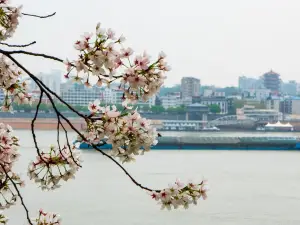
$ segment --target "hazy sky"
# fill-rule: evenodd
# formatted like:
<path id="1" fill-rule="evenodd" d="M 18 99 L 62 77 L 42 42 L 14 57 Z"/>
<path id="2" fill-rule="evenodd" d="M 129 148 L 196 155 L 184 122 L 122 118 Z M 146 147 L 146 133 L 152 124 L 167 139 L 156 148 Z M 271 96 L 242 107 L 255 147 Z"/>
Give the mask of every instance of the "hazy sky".
<path id="1" fill-rule="evenodd" d="M 201 84 L 214 84 L 219 86 L 232 85 L 237 85 L 238 76 L 242 75 L 257 77 L 271 69 L 281 74 L 283 80 L 300 80 L 300 0 L 186 0 L 182 1 L 174 0 L 154 0 L 150 1 L 134 0 L 34 0 L 12 0 L 13 3 L 24 4 L 24 12 L 44 14 L 56 11 L 57 15 L 53 18 L 41 20 L 33 18 L 24 17 L 21 21 L 20 26 L 11 43 L 24 43 L 36 40 L 38 44 L 28 49 L 38 52 L 44 52 L 64 58 L 76 58 L 73 42 L 84 32 L 94 31 L 97 22 L 101 22 L 104 27 L 113 29 L 119 34 L 123 34 L 127 39 L 126 44 L 138 52 L 145 50 L 155 57 L 161 49 L 168 55 L 168 61 L 172 68 L 165 83 L 169 86 L 180 82 L 181 76 L 193 76 L 201 79 Z M 58 64 L 27 56 L 20 58 L 33 72 L 48 71 L 52 68 L 63 68 Z"/>

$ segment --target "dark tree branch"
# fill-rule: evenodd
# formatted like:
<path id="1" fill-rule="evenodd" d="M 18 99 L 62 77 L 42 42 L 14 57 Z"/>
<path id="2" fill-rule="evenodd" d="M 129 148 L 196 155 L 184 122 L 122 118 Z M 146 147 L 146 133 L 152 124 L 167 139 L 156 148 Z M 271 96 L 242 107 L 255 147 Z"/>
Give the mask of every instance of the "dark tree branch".
<path id="1" fill-rule="evenodd" d="M 100 149 L 99 149 L 97 145 L 93 144 L 90 145 L 97 151 L 111 160 L 121 168 L 124 172 L 131 180 L 134 184 L 143 189 L 149 191 L 153 191 L 160 192 L 160 190 L 154 190 L 146 187 L 137 182 L 128 172 L 118 161 L 111 156 L 106 153 Z M 73 125 L 64 115 L 57 111 L 56 111 L 69 125 L 82 139 L 83 140 L 89 143 L 89 142 L 81 132 L 76 129 Z M 51 102 L 51 99 L 50 100 Z"/>
<path id="2" fill-rule="evenodd" d="M 45 84 L 32 74 L 35 78 L 36 79 L 35 81 L 40 83 L 43 87 L 45 91 L 46 90 L 53 95 L 61 102 L 64 104 L 72 111 L 82 118 L 86 119 L 85 115 L 82 114 L 75 109 L 69 104 L 65 101 L 59 96 L 45 85 Z M 50 98 L 52 99 L 51 95 Z M 53 104 L 55 105 L 54 101 Z"/>
<path id="3" fill-rule="evenodd" d="M 44 16 L 36 15 L 34 14 L 22 13 L 22 15 L 33 17 L 42 18 L 42 19 L 51 17 L 55 15 L 56 13 L 55 11 L 54 13 Z"/>
<path id="4" fill-rule="evenodd" d="M 60 153 L 62 151 L 60 142 L 59 137 L 60 139 L 60 124 L 58 120 L 57 125 L 57 142 Z"/>
<path id="5" fill-rule="evenodd" d="M 44 83 L 31 73 L 23 66 L 9 54 L 18 54 L 18 52 L 14 51 L 11 52 L 2 50 L 0 48 L 0 53 L 4 54 L 6 56 L 10 59 L 20 68 L 32 78 L 37 84 L 42 91 L 43 89 L 46 94 L 46 90 L 47 91 L 53 95 L 60 101 L 68 107 L 68 108 L 79 116 L 83 118 L 85 118 L 85 115 L 82 114 L 76 110 L 70 105 L 66 102 L 59 96 L 45 85 Z M 38 54 L 34 56 L 47 56 L 43 54 L 42 54 Z M 52 59 L 56 57 L 49 56 L 45 58 L 50 58 Z M 60 61 L 60 59 L 57 60 Z M 25 51 L 20 51 L 23 52 Z M 36 54 L 35 52 L 34 54 Z"/>
<path id="6" fill-rule="evenodd" d="M 82 167 L 81 165 L 77 164 L 76 160 L 74 158 L 71 150 L 71 146 L 69 142 L 68 133 L 66 129 L 60 120 L 59 121 L 59 122 L 64 131 L 66 140 L 67 141 L 67 145 L 70 150 L 72 159 L 77 165 L 77 166 Z"/>
<path id="7" fill-rule="evenodd" d="M 96 145 L 92 144 L 92 147 L 97 151 L 101 153 L 105 156 L 112 160 L 114 163 L 118 165 L 121 169 L 131 180 L 134 184 L 142 189 L 149 191 L 152 191 L 159 192 L 162 190 L 157 190 L 151 189 L 145 186 L 144 186 L 136 181 L 122 165 L 111 156 L 107 154 L 97 147 Z"/>
<path id="8" fill-rule="evenodd" d="M 40 158 L 43 160 L 43 159 L 41 155 L 40 150 L 38 146 L 36 137 L 34 127 L 36 119 L 37 119 L 39 108 L 41 104 L 43 95 L 43 91 L 42 91 L 39 98 L 39 102 L 38 102 L 35 114 L 33 119 L 31 123 L 31 129 L 32 133 L 35 146 L 35 147 Z"/>
<path id="9" fill-rule="evenodd" d="M 67 144 L 68 147 L 70 151 L 71 157 L 73 161 L 78 167 L 82 167 L 75 159 L 73 155 L 73 154 L 70 143 L 69 142 L 68 133 L 66 129 L 60 119 L 60 115 L 57 113 L 56 112 L 58 120 L 58 124 L 62 127 L 64 131 Z M 55 111 L 58 112 L 57 108 L 55 108 Z"/>
<path id="10" fill-rule="evenodd" d="M 30 55 L 34 56 L 41 57 L 54 60 L 60 62 L 64 63 L 63 62 L 63 60 L 59 58 L 52 56 L 44 54 L 36 53 L 20 50 L 11 51 L 7 51 L 0 49 L 0 53 L 1 53 L 7 56 L 9 55 L 16 54 L 23 54 Z"/>
<path id="11" fill-rule="evenodd" d="M 61 125 L 65 131 L 66 132 L 66 130 L 61 122 L 60 117 L 63 116 L 58 110 L 50 94 L 44 89 L 42 85 L 46 86 L 42 83 L 42 82 L 38 80 L 36 82 L 40 89 L 42 93 L 45 93 L 50 101 L 55 112 L 56 112 L 58 123 L 58 141 L 57 139 L 58 143 L 60 146 L 59 139 L 59 125 Z M 76 160 L 74 158 L 73 154 L 71 150 L 71 147 L 68 140 L 68 136 L 67 133 L 66 133 L 67 143 L 70 150 L 71 157 L 74 162 L 77 166 L 82 167 L 82 166 L 78 164 Z M 61 153 L 61 149 L 59 145 L 59 148 L 59 149 Z M 33 74 L 30 75 L 34 76 Z M 38 111 L 38 106 L 37 109 Z"/>
<path id="12" fill-rule="evenodd" d="M 0 164 L 2 168 L 2 169 L 5 173 L 6 174 L 6 178 L 8 178 L 10 180 L 14 187 L 21 201 L 21 203 L 26 213 L 27 221 L 28 221 L 30 225 L 34 225 L 33 224 L 30 219 L 29 212 L 28 208 L 26 206 L 23 198 L 17 186 L 11 177 L 10 177 L 5 169 L 5 167 L 1 164 Z"/>
<path id="13" fill-rule="evenodd" d="M 30 46 L 36 44 L 36 41 L 34 41 L 28 44 L 20 45 L 13 45 L 6 43 L 0 42 L 1 45 L 5 45 L 9 47 L 17 47 L 22 48 Z"/>

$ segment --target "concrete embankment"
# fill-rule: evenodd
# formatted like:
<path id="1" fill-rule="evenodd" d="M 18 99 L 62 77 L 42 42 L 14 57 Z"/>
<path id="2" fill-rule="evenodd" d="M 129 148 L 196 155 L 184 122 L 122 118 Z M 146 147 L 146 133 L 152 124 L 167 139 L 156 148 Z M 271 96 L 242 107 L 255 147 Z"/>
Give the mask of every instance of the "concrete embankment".
<path id="1" fill-rule="evenodd" d="M 31 129 L 32 118 L 0 118 L 0 123 L 3 123 L 8 124 L 14 128 L 12 129 Z M 58 120 L 55 118 L 37 118 L 35 122 L 35 129 L 44 130 L 56 130 L 57 128 L 57 124 Z M 76 129 L 81 130 L 85 128 L 86 127 L 86 123 L 83 119 L 73 118 L 68 118 L 68 119 Z M 72 130 L 72 129 L 69 124 L 62 119 L 61 120 L 61 121 L 64 127 L 68 130 Z M 156 127 L 157 127 L 161 125 L 161 121 L 152 121 L 152 125 Z"/>
<path id="2" fill-rule="evenodd" d="M 14 128 L 12 129 L 31 129 L 31 125 L 32 119 L 28 118 L 0 118 L 0 122 L 3 123 L 8 124 Z M 53 118 L 38 118 L 35 122 L 35 129 L 42 130 L 56 130 L 57 126 L 58 120 Z M 85 123 L 84 120 L 80 119 L 76 119 L 68 118 L 74 127 L 79 130 L 83 129 L 85 127 Z M 68 130 L 72 130 L 68 123 L 62 120 L 62 121 L 63 126 Z"/>

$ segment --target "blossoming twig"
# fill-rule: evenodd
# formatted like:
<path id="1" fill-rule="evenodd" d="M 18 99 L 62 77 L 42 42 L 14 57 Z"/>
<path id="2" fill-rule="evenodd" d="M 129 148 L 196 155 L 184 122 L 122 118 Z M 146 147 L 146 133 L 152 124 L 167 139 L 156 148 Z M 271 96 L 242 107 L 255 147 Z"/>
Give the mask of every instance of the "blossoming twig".
<path id="1" fill-rule="evenodd" d="M 29 212 L 28 208 L 26 206 L 23 198 L 15 182 L 14 181 L 8 174 L 4 168 L 3 165 L 0 164 L 5 173 L 7 177 L 11 182 L 13 185 L 20 199 L 22 205 L 25 210 L 27 219 L 30 225 L 33 225 L 30 219 Z"/>

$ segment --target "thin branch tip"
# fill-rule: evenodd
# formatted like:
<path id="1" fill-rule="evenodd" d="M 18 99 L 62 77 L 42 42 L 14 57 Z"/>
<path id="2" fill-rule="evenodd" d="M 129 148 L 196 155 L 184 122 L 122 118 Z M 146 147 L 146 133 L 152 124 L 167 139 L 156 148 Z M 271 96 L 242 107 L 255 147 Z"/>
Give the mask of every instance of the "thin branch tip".
<path id="1" fill-rule="evenodd" d="M 36 14 L 34 14 L 22 13 L 22 15 L 33 17 L 42 18 L 43 19 L 44 18 L 48 18 L 53 16 L 56 15 L 56 12 L 53 13 L 45 16 L 34 15 Z"/>
<path id="2" fill-rule="evenodd" d="M 21 45 L 14 45 L 6 43 L 0 42 L 1 45 L 4 45 L 10 47 L 17 47 L 22 48 L 30 46 L 36 44 L 36 41 L 34 41 L 27 44 Z"/>

